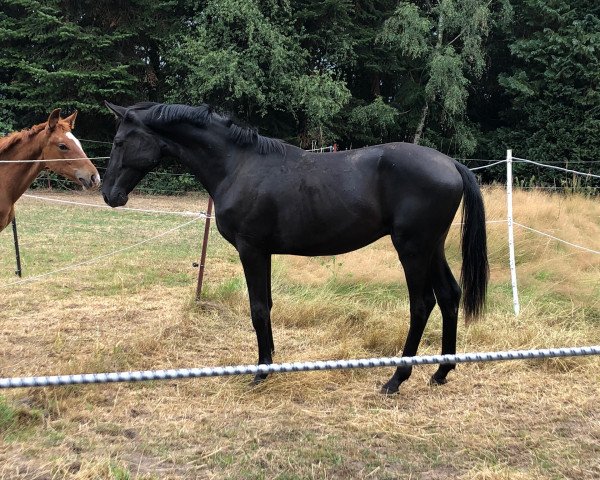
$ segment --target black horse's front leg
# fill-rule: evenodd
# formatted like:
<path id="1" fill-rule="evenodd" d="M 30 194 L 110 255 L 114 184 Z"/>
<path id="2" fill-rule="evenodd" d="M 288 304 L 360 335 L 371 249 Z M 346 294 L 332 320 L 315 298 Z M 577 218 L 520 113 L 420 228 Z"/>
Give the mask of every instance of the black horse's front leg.
<path id="1" fill-rule="evenodd" d="M 238 245 L 238 250 L 243 267 L 249 294 L 250 307 L 252 322 L 256 333 L 258 346 L 258 364 L 272 364 L 272 353 L 274 349 L 271 330 L 270 311 L 270 290 L 271 258 L 269 254 L 247 244 Z M 267 374 L 256 374 L 253 383 L 259 383 L 267 378 Z"/>

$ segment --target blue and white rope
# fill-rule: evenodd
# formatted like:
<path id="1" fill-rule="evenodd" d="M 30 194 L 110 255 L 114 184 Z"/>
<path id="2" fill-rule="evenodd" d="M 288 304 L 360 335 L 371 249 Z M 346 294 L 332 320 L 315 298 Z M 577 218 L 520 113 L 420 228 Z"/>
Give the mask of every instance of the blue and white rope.
<path id="1" fill-rule="evenodd" d="M 312 361 L 263 365 L 247 365 L 182 369 L 156 370 L 68 375 L 28 377 L 0 378 L 0 389 L 15 388 L 56 386 L 76 384 L 90 384 L 198 378 L 239 375 L 300 372 L 326 370 L 422 365 L 513 360 L 600 355 L 600 345 L 596 346 L 556 348 L 533 350 L 520 350 L 493 352 L 467 353 L 451 355 L 438 355 L 407 357 L 389 357 L 346 360 Z"/>

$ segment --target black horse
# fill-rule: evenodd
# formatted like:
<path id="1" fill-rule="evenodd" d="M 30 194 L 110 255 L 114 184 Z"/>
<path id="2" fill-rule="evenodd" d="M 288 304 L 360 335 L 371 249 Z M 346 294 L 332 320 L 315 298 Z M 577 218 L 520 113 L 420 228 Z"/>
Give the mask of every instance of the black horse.
<path id="1" fill-rule="evenodd" d="M 403 353 L 406 357 L 415 355 L 429 316 L 437 300 L 443 316 L 442 354 L 455 354 L 457 322 L 461 291 L 445 259 L 444 242 L 462 197 L 463 206 L 461 287 L 466 320 L 482 314 L 489 274 L 483 200 L 474 175 L 462 164 L 430 148 L 404 143 L 393 143 L 340 152 L 313 154 L 278 140 L 259 135 L 254 129 L 241 126 L 229 118 L 213 111 L 211 107 L 141 103 L 128 108 L 107 103 L 107 107 L 118 117 L 119 123 L 102 189 L 104 199 L 112 208 L 126 204 L 128 195 L 148 171 L 156 167 L 163 156 L 176 157 L 193 172 L 214 200 L 218 230 L 238 251 L 247 282 L 252 321 L 258 339 L 258 364 L 271 364 L 274 347 L 271 325 L 271 254 L 312 256 L 341 254 L 363 247 L 389 234 L 404 269 L 410 298 L 410 326 Z M 382 388 L 383 393 L 394 393 L 411 374 L 411 367 L 400 367 Z M 456 365 L 441 365 L 432 378 L 432 383 L 445 384 L 447 374 Z M 256 383 L 267 376 L 256 375 Z"/>

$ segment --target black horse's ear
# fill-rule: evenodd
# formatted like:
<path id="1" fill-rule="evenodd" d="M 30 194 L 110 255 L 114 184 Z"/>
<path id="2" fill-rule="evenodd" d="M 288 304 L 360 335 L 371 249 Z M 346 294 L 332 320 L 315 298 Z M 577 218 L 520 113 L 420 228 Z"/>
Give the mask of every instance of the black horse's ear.
<path id="1" fill-rule="evenodd" d="M 126 108 L 111 103 L 107 101 L 106 101 L 104 102 L 107 108 L 113 112 L 117 119 L 121 119 L 125 116 Z"/>

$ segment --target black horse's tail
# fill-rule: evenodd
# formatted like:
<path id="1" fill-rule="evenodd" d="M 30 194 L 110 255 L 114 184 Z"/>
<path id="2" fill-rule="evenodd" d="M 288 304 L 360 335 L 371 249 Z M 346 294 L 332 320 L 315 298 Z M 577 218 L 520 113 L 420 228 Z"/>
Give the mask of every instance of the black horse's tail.
<path id="1" fill-rule="evenodd" d="M 489 267 L 487 255 L 487 247 L 485 213 L 482 195 L 474 174 L 464 165 L 455 161 L 455 165 L 463 180 L 463 208 L 462 212 L 463 220 L 461 236 L 461 242 L 463 262 L 461 271 L 460 282 L 463 293 L 462 302 L 465 318 L 467 322 L 480 316 L 484 308 L 489 276 Z"/>

